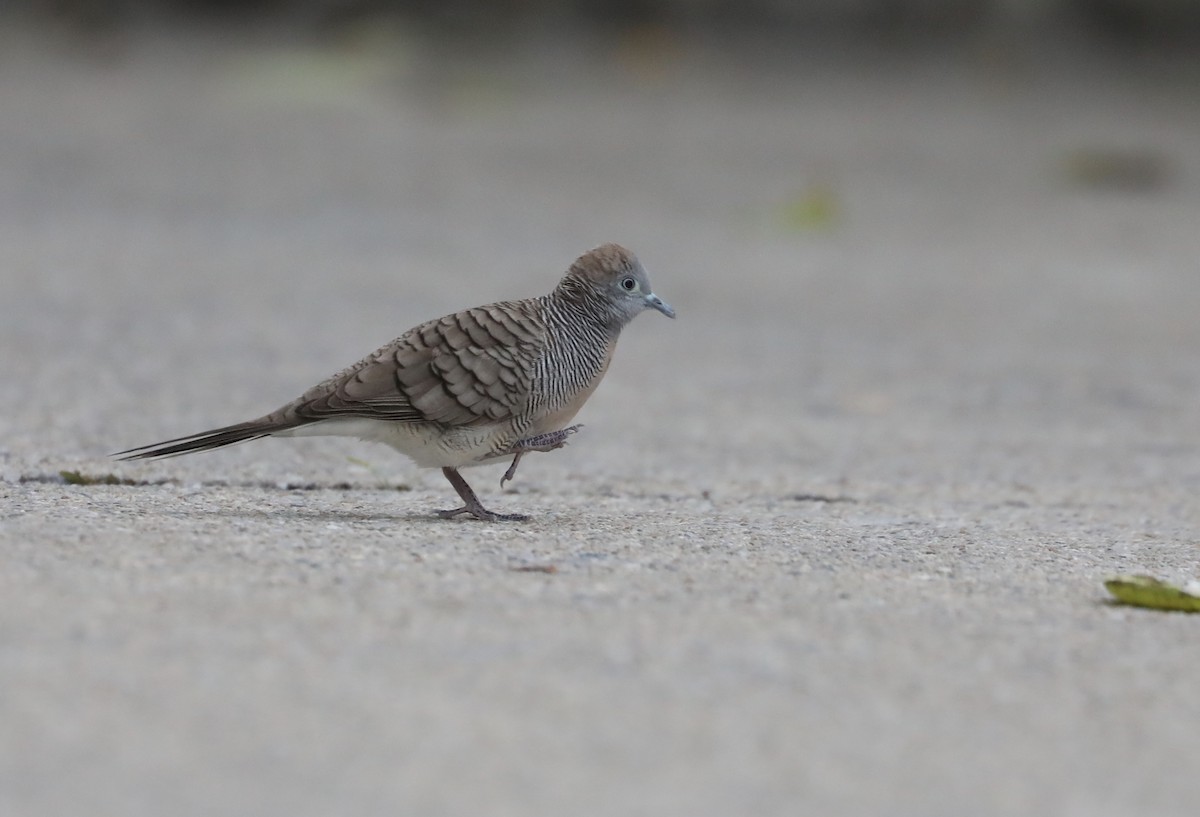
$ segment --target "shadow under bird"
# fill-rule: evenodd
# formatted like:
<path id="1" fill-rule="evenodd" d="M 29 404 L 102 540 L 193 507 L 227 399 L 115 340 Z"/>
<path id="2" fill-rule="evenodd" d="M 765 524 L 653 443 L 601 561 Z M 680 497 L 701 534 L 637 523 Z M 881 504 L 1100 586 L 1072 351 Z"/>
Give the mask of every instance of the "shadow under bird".
<path id="1" fill-rule="evenodd" d="M 458 469 L 513 457 L 500 485 L 512 478 L 524 453 L 560 449 L 580 426 L 567 426 L 597 387 L 609 365 L 621 330 L 643 310 L 654 309 L 674 319 L 675 311 L 653 292 L 646 272 L 631 251 L 607 243 L 580 256 L 550 294 L 524 300 L 504 301 L 459 312 L 419 325 L 366 358 L 308 390 L 297 399 L 261 418 L 117 453 L 124 460 L 160 458 L 213 449 L 261 437 L 346 436 L 385 443 L 411 458 L 418 466 L 440 468 L 465 505 L 437 513 L 445 519 L 466 513 L 485 521 L 520 521 L 525 515 L 496 513 L 485 508 Z"/>

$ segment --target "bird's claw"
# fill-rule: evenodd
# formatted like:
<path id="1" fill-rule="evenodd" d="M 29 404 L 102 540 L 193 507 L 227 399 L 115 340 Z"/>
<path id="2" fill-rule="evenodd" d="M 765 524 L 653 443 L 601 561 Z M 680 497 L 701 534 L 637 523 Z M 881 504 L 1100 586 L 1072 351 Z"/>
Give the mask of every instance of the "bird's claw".
<path id="1" fill-rule="evenodd" d="M 567 438 L 581 429 L 583 425 L 577 424 L 566 428 L 520 440 L 513 445 L 509 453 L 514 453 L 514 459 L 500 480 L 500 488 L 504 487 L 505 483 L 513 479 L 520 460 L 524 454 L 532 451 L 547 452 L 563 447 L 567 444 Z"/>
<path id="2" fill-rule="evenodd" d="M 500 487 L 503 488 L 506 482 L 511 480 L 515 475 L 518 464 L 521 458 L 525 452 L 521 451 L 521 452 L 516 453 L 512 462 L 500 480 Z"/>

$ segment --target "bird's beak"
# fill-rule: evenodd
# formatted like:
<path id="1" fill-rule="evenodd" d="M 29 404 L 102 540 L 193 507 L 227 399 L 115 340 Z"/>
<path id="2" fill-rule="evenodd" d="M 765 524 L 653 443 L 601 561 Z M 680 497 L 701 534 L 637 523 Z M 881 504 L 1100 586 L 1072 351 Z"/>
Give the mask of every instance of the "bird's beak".
<path id="1" fill-rule="evenodd" d="M 658 311 L 670 318 L 675 318 L 676 314 L 673 308 L 652 292 L 645 296 L 645 300 L 647 307 Z"/>

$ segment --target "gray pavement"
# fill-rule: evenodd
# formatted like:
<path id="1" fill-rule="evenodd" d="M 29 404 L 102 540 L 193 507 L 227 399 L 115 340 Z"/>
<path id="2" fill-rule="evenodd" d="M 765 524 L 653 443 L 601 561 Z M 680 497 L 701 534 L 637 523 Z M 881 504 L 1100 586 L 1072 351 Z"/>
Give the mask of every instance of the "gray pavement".
<path id="1" fill-rule="evenodd" d="M 0 54 L 0 794 L 0 814 L 840 815 L 1191 814 L 1199 797 L 1198 618 L 1108 606 L 1101 583 L 1110 573 L 1199 574 L 1200 110 L 1193 66 L 982 49 L 904 57 L 763 49 L 720 55 L 681 41 L 609 43 L 534 35 L 519 47 L 451 50 L 402 32 L 317 46 L 206 35 L 133 37 L 99 51 L 11 34 Z M 420 472 L 389 450 L 343 440 L 267 441 L 148 465 L 113 463 L 108 452 L 251 417 L 275 407 L 419 321 L 477 303 L 544 292 L 579 251 L 611 239 L 636 249 L 680 320 L 638 319 L 568 449 L 530 457 L 503 494 L 497 466 L 471 474 L 486 503 L 535 515 L 526 525 L 433 520 L 454 498 L 439 474 Z M 62 469 L 137 484 L 66 486 Z"/>

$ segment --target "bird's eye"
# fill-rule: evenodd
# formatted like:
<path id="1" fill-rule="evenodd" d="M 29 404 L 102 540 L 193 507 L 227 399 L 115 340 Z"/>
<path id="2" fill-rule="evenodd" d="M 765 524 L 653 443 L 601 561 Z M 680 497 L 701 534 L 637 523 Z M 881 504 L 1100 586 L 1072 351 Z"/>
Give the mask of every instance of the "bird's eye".
<path id="1" fill-rule="evenodd" d="M 636 286 L 636 281 L 631 277 L 625 277 L 620 283 L 621 287 L 627 291 L 633 291 Z"/>

